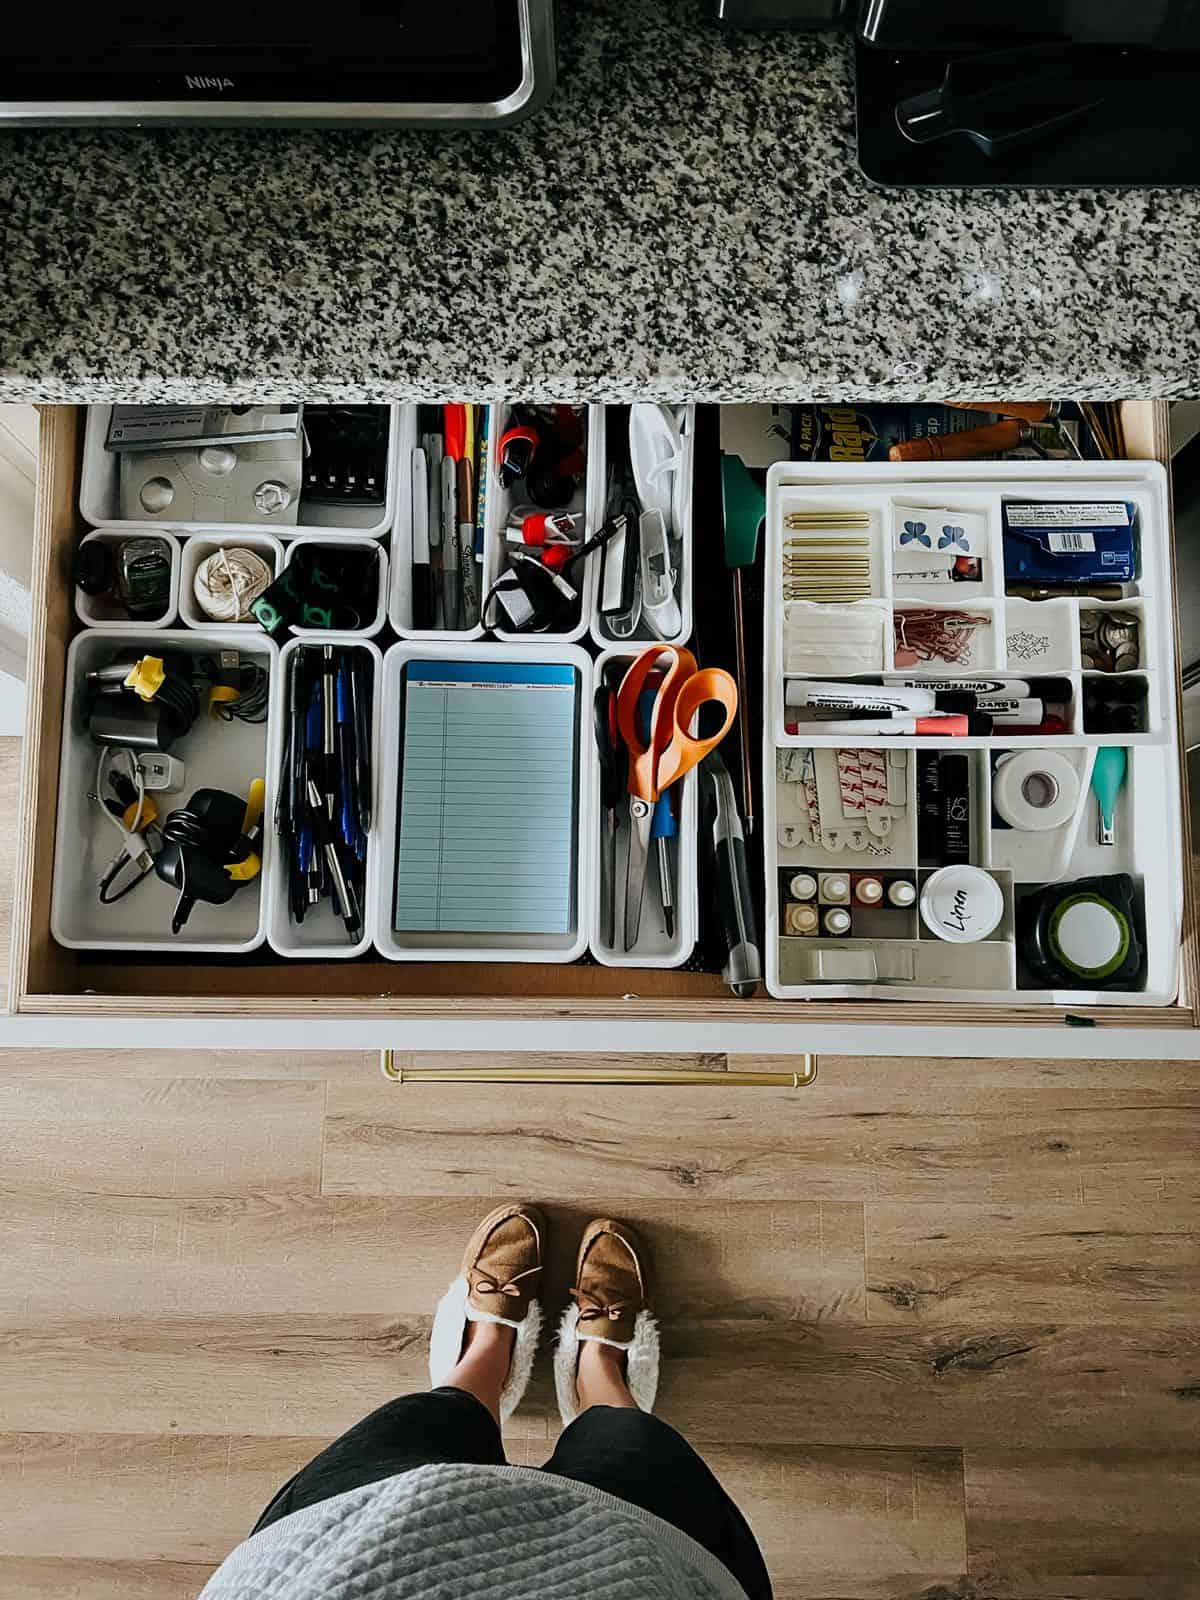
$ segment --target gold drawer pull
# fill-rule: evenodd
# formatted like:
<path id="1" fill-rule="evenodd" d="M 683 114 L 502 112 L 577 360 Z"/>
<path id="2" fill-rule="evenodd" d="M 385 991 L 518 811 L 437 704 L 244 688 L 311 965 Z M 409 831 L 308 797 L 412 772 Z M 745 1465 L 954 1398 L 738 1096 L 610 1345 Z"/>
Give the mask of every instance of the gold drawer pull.
<path id="1" fill-rule="evenodd" d="M 398 1053 L 385 1048 L 381 1053 L 381 1069 L 385 1077 L 397 1083 L 466 1083 L 543 1084 L 619 1086 L 649 1085 L 695 1087 L 768 1087 L 797 1089 L 810 1086 L 817 1078 L 817 1055 L 806 1053 L 799 1058 L 802 1067 L 791 1072 L 724 1071 L 708 1069 L 662 1069 L 635 1067 L 594 1070 L 583 1067 L 524 1068 L 520 1067 L 407 1067 Z"/>

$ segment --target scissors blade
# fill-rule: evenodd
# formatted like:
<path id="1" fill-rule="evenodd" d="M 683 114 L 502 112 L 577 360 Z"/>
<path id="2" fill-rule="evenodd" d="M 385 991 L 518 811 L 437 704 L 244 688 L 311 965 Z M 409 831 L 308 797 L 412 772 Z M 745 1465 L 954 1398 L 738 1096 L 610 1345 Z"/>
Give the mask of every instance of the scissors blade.
<path id="1" fill-rule="evenodd" d="M 651 806 L 645 801 L 638 798 L 630 798 L 630 830 L 625 899 L 624 949 L 627 953 L 636 946 L 640 925 L 641 908 L 647 869 L 651 827 Z"/>

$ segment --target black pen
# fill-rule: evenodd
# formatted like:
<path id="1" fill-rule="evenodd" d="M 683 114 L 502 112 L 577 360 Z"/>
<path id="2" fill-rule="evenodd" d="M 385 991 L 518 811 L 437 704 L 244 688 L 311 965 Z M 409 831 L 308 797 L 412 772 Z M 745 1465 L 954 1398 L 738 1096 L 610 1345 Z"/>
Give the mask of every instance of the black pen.
<path id="1" fill-rule="evenodd" d="M 365 842 L 371 826 L 372 755 L 371 750 L 370 721 L 365 660 L 357 651 L 350 661 L 350 689 L 354 732 L 354 781 L 359 830 Z"/>

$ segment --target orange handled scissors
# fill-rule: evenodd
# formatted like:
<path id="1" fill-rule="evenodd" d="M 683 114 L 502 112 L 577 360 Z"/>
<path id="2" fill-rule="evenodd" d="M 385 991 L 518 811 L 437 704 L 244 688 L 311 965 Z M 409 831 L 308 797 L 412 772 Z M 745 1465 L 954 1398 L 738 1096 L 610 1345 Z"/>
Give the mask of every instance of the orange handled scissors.
<path id="1" fill-rule="evenodd" d="M 643 651 L 628 669 L 620 685 L 617 700 L 617 730 L 629 753 L 630 835 L 626 882 L 624 940 L 626 952 L 634 947 L 638 938 L 655 804 L 664 791 L 694 769 L 727 734 L 738 712 L 738 694 L 734 679 L 721 669 L 700 669 L 690 649 L 674 646 L 655 646 Z M 723 715 L 719 731 L 705 737 L 691 734 L 700 710 L 709 704 L 720 706 Z M 638 710 L 649 676 L 657 672 L 661 673 L 647 727 Z M 666 870 L 668 863 L 660 862 L 660 870 Z"/>

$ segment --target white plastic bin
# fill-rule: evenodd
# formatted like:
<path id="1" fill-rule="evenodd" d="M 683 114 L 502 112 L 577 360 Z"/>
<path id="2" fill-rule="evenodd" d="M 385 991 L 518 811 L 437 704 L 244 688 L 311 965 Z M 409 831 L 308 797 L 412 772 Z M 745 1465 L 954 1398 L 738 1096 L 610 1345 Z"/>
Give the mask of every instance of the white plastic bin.
<path id="1" fill-rule="evenodd" d="M 302 923 L 293 922 L 289 913 L 287 865 L 281 841 L 276 840 L 277 865 L 270 884 L 267 906 L 267 938 L 274 951 L 288 958 L 349 959 L 365 954 L 371 947 L 374 922 L 374 898 L 378 885 L 373 859 L 381 847 L 379 820 L 379 769 L 382 653 L 377 645 L 358 634 L 322 632 L 315 639 L 311 634 L 291 639 L 280 649 L 277 671 L 279 685 L 269 758 L 278 791 L 288 733 L 288 687 L 290 664 L 296 651 L 315 642 L 359 650 L 368 658 L 371 690 L 371 826 L 368 837 L 362 936 L 352 944 L 328 897 L 307 911 Z"/>
<path id="2" fill-rule="evenodd" d="M 178 534 L 206 532 L 222 535 L 274 531 L 282 538 L 315 532 L 330 536 L 351 533 L 380 537 L 392 527 L 397 501 L 400 406 L 390 406 L 390 433 L 386 498 L 383 507 L 324 506 L 314 507 L 312 520 L 288 524 L 259 521 L 243 523 L 206 523 L 166 520 L 161 525 Z M 88 407 L 80 488 L 80 512 L 86 522 L 127 531 L 144 528 L 144 522 L 119 518 L 119 455 L 104 448 L 112 406 L 99 404 Z M 306 509 L 301 501 L 301 518 Z"/>
<path id="3" fill-rule="evenodd" d="M 379 836 L 383 843 L 374 853 L 374 943 L 383 956 L 399 961 L 526 962 L 564 963 L 576 960 L 587 948 L 593 913 L 594 766 L 595 752 L 590 726 L 594 667 L 590 656 L 578 647 L 562 643 L 515 643 L 437 644 L 406 641 L 392 647 L 384 656 L 381 699 Z M 575 894 L 573 927 L 566 933 L 521 936 L 478 934 L 470 944 L 452 933 L 400 933 L 392 926 L 400 826 L 400 795 L 403 740 L 403 674 L 411 661 L 478 661 L 491 667 L 506 661 L 523 667 L 536 662 L 572 665 L 579 675 L 578 780 L 576 787 Z M 539 795 L 529 794 L 529 849 L 537 849 Z"/>
<path id="4" fill-rule="evenodd" d="M 141 620 L 132 619 L 110 596 L 88 596 L 75 586 L 74 603 L 77 617 L 91 629 L 122 634 L 160 630 L 171 626 L 177 621 L 181 563 L 180 543 L 175 537 L 160 528 L 148 526 L 136 533 L 109 528 L 96 529 L 86 535 L 80 544 L 101 543 L 115 548 L 132 538 L 143 537 L 161 540 L 169 548 L 171 565 L 170 587 L 167 608 L 156 618 Z"/>
<path id="5" fill-rule="evenodd" d="M 258 622 L 252 617 L 242 621 L 218 620 L 208 617 L 201 608 L 195 594 L 195 579 L 202 562 L 222 549 L 244 548 L 261 557 L 271 569 L 273 579 L 279 575 L 283 565 L 283 547 L 278 539 L 271 534 L 259 532 L 233 535 L 194 535 L 183 541 L 179 587 L 179 617 L 188 628 L 207 630 L 231 628 L 241 632 L 250 629 L 261 632 Z"/>
<path id="6" fill-rule="evenodd" d="M 275 714 L 278 648 L 264 636 L 231 631 L 116 634 L 92 629 L 79 634 L 68 649 L 51 917 L 52 937 L 67 948 L 134 952 L 244 954 L 258 948 L 265 935 L 265 912 L 275 857 L 273 827 L 274 775 L 267 753 Z M 178 936 L 169 930 L 178 891 L 153 876 L 112 906 L 100 905 L 96 883 L 121 846 L 120 836 L 92 798 L 101 748 L 90 739 L 83 715 L 83 686 L 86 673 L 119 658 L 158 654 L 210 655 L 231 647 L 265 664 L 272 678 L 268 717 L 262 724 L 210 718 L 203 706 L 191 730 L 170 751 L 185 764 L 185 782 L 177 792 L 155 795 L 161 817 L 184 805 L 199 788 L 219 788 L 244 797 L 253 778 L 266 779 L 263 867 L 258 879 L 239 889 L 225 906 L 198 901 Z"/>
<path id="7" fill-rule="evenodd" d="M 361 548 L 377 553 L 377 601 L 374 615 L 359 628 L 335 630 L 339 638 L 368 638 L 380 633 L 388 619 L 389 565 L 386 543 L 364 535 L 344 535 L 333 541 L 324 535 L 305 535 L 288 542 L 285 548 L 283 564 L 285 568 L 291 564 L 300 550 L 306 547 L 332 547 L 343 552 L 349 548 Z M 333 640 L 334 630 L 292 627 L 292 637 L 308 640 Z"/>
<path id="8" fill-rule="evenodd" d="M 623 918 L 630 828 L 627 792 L 619 805 L 614 882 L 615 898 L 614 939 L 608 940 L 606 908 L 603 904 L 601 854 L 610 847 L 607 820 L 600 807 L 600 768 L 598 758 L 593 763 L 593 806 L 592 875 L 596 887 L 589 947 L 598 962 L 606 966 L 625 968 L 667 968 L 680 966 L 692 954 L 698 935 L 698 772 L 694 769 L 683 778 L 677 802 L 677 835 L 669 844 L 675 867 L 676 926 L 673 938 L 668 935 L 659 892 L 657 842 L 651 841 L 642 901 L 638 939 L 632 951 L 625 952 Z M 607 669 L 626 669 L 642 651 L 637 645 L 631 649 L 610 648 L 602 653 L 595 663 L 595 689 L 600 689 Z"/>

